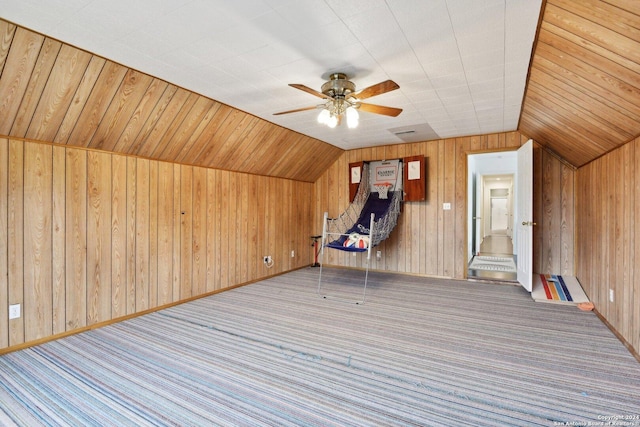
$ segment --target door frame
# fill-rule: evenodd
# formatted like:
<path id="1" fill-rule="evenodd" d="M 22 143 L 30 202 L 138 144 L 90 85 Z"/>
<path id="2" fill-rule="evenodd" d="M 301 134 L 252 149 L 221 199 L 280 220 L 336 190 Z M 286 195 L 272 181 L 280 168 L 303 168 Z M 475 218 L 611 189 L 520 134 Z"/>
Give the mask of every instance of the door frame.
<path id="1" fill-rule="evenodd" d="M 498 156 L 502 153 L 509 153 L 510 161 L 513 160 L 513 170 L 505 169 L 505 173 L 499 171 L 495 172 L 487 173 L 487 175 L 491 175 L 514 174 L 514 178 L 517 170 L 517 159 L 516 155 L 517 151 L 521 147 L 502 148 L 501 149 L 465 151 L 465 171 L 466 179 L 464 184 L 465 190 L 465 210 L 466 214 L 465 227 L 465 247 L 467 250 L 467 256 L 464 257 L 464 278 L 468 280 L 468 264 L 473 254 L 469 254 L 476 248 L 469 248 L 473 240 L 469 238 L 470 226 L 470 222 L 473 216 L 470 204 L 469 190 L 472 186 L 472 178 L 470 175 L 470 156 L 480 155 L 485 154 Z M 514 253 L 516 250 L 516 235 L 512 231 L 512 238 L 514 241 Z M 515 189 L 512 197 L 516 198 Z M 516 205 L 513 210 L 517 210 Z M 512 213 L 515 218 L 515 212 Z"/>

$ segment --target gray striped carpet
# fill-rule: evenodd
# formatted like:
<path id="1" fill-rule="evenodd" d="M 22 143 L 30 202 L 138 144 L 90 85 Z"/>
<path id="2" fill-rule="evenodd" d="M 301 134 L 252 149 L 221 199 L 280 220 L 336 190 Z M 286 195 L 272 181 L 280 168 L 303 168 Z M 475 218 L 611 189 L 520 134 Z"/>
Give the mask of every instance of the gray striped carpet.
<path id="1" fill-rule="evenodd" d="M 432 279 L 371 272 L 365 305 L 348 304 L 334 299 L 322 299 L 316 295 L 317 269 L 305 269 L 120 323 L 0 357 L 0 422 L 4 425 L 134 426 L 159 425 L 200 426 L 310 425 L 315 426 L 429 426 L 594 425 L 608 417 L 640 416 L 640 365 L 592 312 L 582 312 L 574 307 L 535 303 L 523 289 L 515 286 Z M 364 272 L 324 268 L 328 291 L 359 293 L 358 282 Z M 627 424 L 612 425 L 640 425 L 640 419 Z"/>

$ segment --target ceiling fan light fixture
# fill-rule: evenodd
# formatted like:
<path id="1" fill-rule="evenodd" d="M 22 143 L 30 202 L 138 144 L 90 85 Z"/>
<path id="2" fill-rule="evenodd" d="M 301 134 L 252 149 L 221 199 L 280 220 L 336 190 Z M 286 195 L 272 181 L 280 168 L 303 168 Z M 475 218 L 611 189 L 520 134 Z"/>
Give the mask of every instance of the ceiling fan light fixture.
<path id="1" fill-rule="evenodd" d="M 317 118 L 318 123 L 321 124 L 327 124 L 328 126 L 328 122 L 330 118 L 330 113 L 328 109 L 324 108 L 325 109 L 322 109 Z"/>
<path id="2" fill-rule="evenodd" d="M 337 126 L 338 122 L 338 117 L 334 115 L 331 115 L 326 123 L 329 128 L 334 128 Z"/>
<path id="3" fill-rule="evenodd" d="M 359 115 L 355 107 L 351 106 L 346 109 L 346 114 L 347 124 L 348 128 L 352 129 L 357 127 L 359 123 Z"/>

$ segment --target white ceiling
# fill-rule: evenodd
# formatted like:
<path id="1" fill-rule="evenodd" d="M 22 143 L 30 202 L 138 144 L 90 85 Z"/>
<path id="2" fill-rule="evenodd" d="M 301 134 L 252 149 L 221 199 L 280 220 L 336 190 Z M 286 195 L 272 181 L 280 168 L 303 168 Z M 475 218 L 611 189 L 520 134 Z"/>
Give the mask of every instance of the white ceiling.
<path id="1" fill-rule="evenodd" d="M 227 104 L 282 126 L 345 149 L 515 130 L 518 124 L 528 68 L 542 0 L 138 0 L 0 0 L 0 17 L 7 20 Z M 287 83 L 300 83 L 318 91 L 330 72 L 346 72 L 359 90 L 390 78 L 400 85 L 398 90 L 367 99 L 369 103 L 401 108 L 403 112 L 396 118 L 361 112 L 360 127 L 349 130 L 345 125 L 332 129 L 316 123 L 316 110 L 278 116 L 272 113 L 320 104 L 319 98 L 290 87 Z M 394 132 L 416 130 L 399 138 Z"/>

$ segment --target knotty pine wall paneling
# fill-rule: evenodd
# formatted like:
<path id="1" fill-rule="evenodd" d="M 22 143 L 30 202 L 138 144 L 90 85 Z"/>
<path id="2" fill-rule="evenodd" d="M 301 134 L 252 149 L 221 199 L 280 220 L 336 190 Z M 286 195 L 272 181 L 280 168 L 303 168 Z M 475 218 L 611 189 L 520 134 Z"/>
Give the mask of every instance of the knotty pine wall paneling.
<path id="1" fill-rule="evenodd" d="M 634 224 L 640 213 L 640 138 L 578 169 L 576 179 L 577 208 L 576 243 L 576 267 L 577 275 L 585 291 L 597 309 L 636 352 L 640 352 L 640 279 L 640 265 L 636 262 L 640 249 L 640 228 Z M 614 291 L 614 302 L 609 301 L 609 290 Z"/>
<path id="2" fill-rule="evenodd" d="M 203 168 L 194 168 L 193 173 L 193 187 L 192 192 L 193 196 L 192 205 L 193 214 L 192 221 L 193 225 L 192 244 L 192 292 L 195 296 L 205 294 L 207 289 L 206 282 L 206 271 L 207 267 L 206 256 L 206 213 L 207 195 L 206 191 L 207 185 L 207 170 Z"/>
<path id="3" fill-rule="evenodd" d="M 111 310 L 109 305 L 101 304 L 102 301 L 109 300 L 111 296 L 111 245 L 111 155 L 99 152 L 87 152 L 87 235 L 94 237 L 86 241 L 87 249 L 87 324 L 93 324 L 110 319 Z"/>
<path id="4" fill-rule="evenodd" d="M 219 196 L 222 180 L 221 176 L 226 174 L 218 170 L 208 170 L 209 174 L 208 185 L 209 189 L 208 196 L 210 196 L 208 204 L 212 214 L 208 216 L 209 220 L 208 225 L 208 244 L 210 247 L 208 260 L 209 260 L 211 275 L 208 279 L 208 283 L 211 283 L 213 290 L 218 290 L 224 287 L 222 280 L 222 268 L 225 262 L 223 257 L 225 253 L 222 246 L 223 239 L 222 235 L 224 227 L 222 221 L 222 206 L 224 205 L 223 198 Z"/>
<path id="5" fill-rule="evenodd" d="M 442 161 L 441 166 L 442 174 L 439 176 L 443 183 L 442 201 L 435 206 L 442 210 L 443 218 L 443 225 L 442 229 L 443 235 L 442 243 L 444 252 L 442 263 L 441 275 L 448 277 L 455 277 L 455 265 L 460 263 L 460 259 L 456 260 L 455 244 L 456 240 L 464 239 L 464 234 L 460 233 L 456 234 L 455 225 L 455 212 L 462 208 L 454 203 L 456 183 L 456 167 L 465 168 L 463 164 L 456 164 L 456 144 L 459 140 L 459 138 L 448 143 L 440 143 L 443 150 L 441 156 Z M 446 211 L 441 209 L 443 202 L 450 202 L 453 209 Z M 465 181 L 460 181 L 461 185 Z"/>
<path id="6" fill-rule="evenodd" d="M 158 197 L 159 180 L 158 173 L 158 162 L 150 162 L 149 165 L 149 307 L 156 307 L 158 299 L 158 221 L 158 210 L 159 206 Z"/>
<path id="7" fill-rule="evenodd" d="M 24 211 L 30 219 L 24 222 L 24 253 L 32 255 L 28 267 L 24 269 L 24 279 L 23 298 L 30 303 L 25 305 L 23 310 L 25 335 L 25 340 L 30 341 L 51 335 L 53 315 L 51 278 L 52 274 L 52 197 L 52 147 L 44 145 L 30 145 L 25 147 L 24 154 L 24 186 L 30 190 L 24 192 Z"/>
<path id="8" fill-rule="evenodd" d="M 62 121 L 58 128 L 54 127 L 46 132 L 46 140 L 62 144 L 66 144 L 71 134 L 74 130 L 76 122 L 82 113 L 86 102 L 98 79 L 106 63 L 105 59 L 93 56 L 88 65 L 82 78 L 79 83 Z"/>
<path id="9" fill-rule="evenodd" d="M 5 139 L 0 139 L 0 177 L 0 196 L 0 214 L 0 253 L 6 254 L 0 257 L 0 331 L 7 331 L 7 333 L 0 334 L 0 349 L 9 346 L 9 338 L 8 334 L 9 326 L 8 316 L 9 296 L 8 253 L 8 181 L 9 175 L 8 167 L 9 163 L 8 158 L 8 141 Z"/>
<path id="10" fill-rule="evenodd" d="M 45 37 L 24 29 L 9 25 L 2 25 L 7 28 L 7 34 L 13 34 L 11 45 L 12 49 L 6 55 L 6 59 L 3 63 L 3 72 L 2 76 L 12 82 L 11 87 L 7 87 L 0 90 L 0 99 L 5 100 L 0 108 L 0 113 L 3 119 L 0 125 L 0 134 L 6 135 L 10 133 L 12 127 L 18 113 L 22 96 L 26 91 L 29 81 L 29 76 L 33 73 L 40 48 Z M 21 65 L 12 67 L 7 65 L 13 63 Z"/>
<path id="11" fill-rule="evenodd" d="M 171 163 L 158 162 L 157 192 L 155 192 L 157 219 L 156 227 L 157 259 L 156 263 L 157 267 L 156 282 L 155 286 L 156 290 L 156 303 L 158 307 L 169 303 L 173 300 L 174 234 L 174 204 L 178 202 L 175 197 L 169 197 L 173 194 L 174 178 L 174 167 Z"/>
<path id="12" fill-rule="evenodd" d="M 47 38 L 42 45 L 32 74 L 26 89 L 25 94 L 21 101 L 17 117 L 10 131 L 26 135 L 34 113 L 36 111 L 40 98 L 47 83 L 47 79 L 50 74 L 55 62 L 57 56 L 62 46 L 60 42 Z"/>
<path id="13" fill-rule="evenodd" d="M 238 210 L 238 177 L 232 174 L 229 179 L 226 191 L 219 195 L 225 199 L 228 203 L 225 209 L 226 219 L 224 226 L 229 227 L 227 244 L 228 282 L 233 284 L 238 276 L 237 265 L 237 259 L 236 254 L 241 253 L 242 244 L 240 234 L 238 233 L 239 227 L 239 215 L 235 215 Z"/>
<path id="14" fill-rule="evenodd" d="M 6 169 L 8 173 L 7 203 L 8 209 L 7 233 L 8 237 L 7 241 L 8 277 L 8 304 L 24 304 L 24 299 L 23 239 L 24 235 L 23 194 L 23 175 L 24 169 L 23 156 L 24 152 L 22 144 L 16 141 L 9 141 L 8 165 Z M 20 317 L 9 322 L 9 346 L 24 342 L 24 317 Z"/>
<path id="15" fill-rule="evenodd" d="M 120 318 L 308 265 L 313 256 L 309 238 L 312 228 L 314 187 L 312 183 L 176 164 L 100 151 L 5 138 L 0 140 L 0 253 L 7 255 L 0 258 L 0 351 L 107 323 Z M 21 303 L 22 317 L 8 321 L 8 305 Z M 269 270 L 262 261 L 264 255 L 272 255 L 275 264 Z"/>
<path id="16" fill-rule="evenodd" d="M 192 203 L 193 167 L 189 166 L 181 166 L 180 177 L 181 186 L 180 191 L 181 198 L 180 199 L 180 255 L 181 253 L 180 262 L 180 299 L 185 299 L 192 296 L 192 286 L 193 284 L 191 275 L 192 269 L 192 258 L 193 254 L 192 239 L 193 237 L 192 232 L 193 218 Z"/>
<path id="17" fill-rule="evenodd" d="M 63 333 L 66 329 L 65 321 L 66 281 L 66 174 L 66 150 L 61 147 L 53 146 L 52 170 L 52 202 L 53 206 L 52 223 L 52 299 L 53 308 L 52 319 L 53 334 Z"/>
<path id="18" fill-rule="evenodd" d="M 135 313 L 136 302 L 135 299 L 136 275 L 136 258 L 135 256 L 137 227 L 136 220 L 136 211 L 137 174 L 137 162 L 135 158 L 127 157 L 126 162 L 126 246 L 125 252 L 126 254 L 126 278 L 124 290 L 124 305 L 126 314 L 130 314 Z"/>
<path id="19" fill-rule="evenodd" d="M 219 240 L 217 236 L 216 220 L 217 214 L 215 202 L 215 170 L 207 169 L 206 188 L 206 197 L 208 202 L 212 202 L 206 204 L 206 262 L 206 292 L 211 292 L 218 289 L 219 283 L 216 282 L 216 278 L 219 277 L 219 268 L 216 273 L 216 266 L 219 262 L 219 255 L 213 242 Z"/>
<path id="20" fill-rule="evenodd" d="M 438 156 L 439 148 L 437 144 L 429 144 L 424 148 L 427 173 L 427 196 L 425 201 L 421 202 L 424 214 L 420 237 L 424 242 L 424 250 L 421 254 L 421 270 L 422 274 L 433 275 L 437 275 L 439 261 L 443 256 L 443 247 L 440 243 L 442 238 L 439 231 L 443 213 L 437 206 L 437 201 L 439 197 L 439 190 L 437 185 L 432 185 L 429 183 L 438 183 L 437 177 L 439 173 Z"/>
<path id="21" fill-rule="evenodd" d="M 136 183 L 135 212 L 135 254 L 134 258 L 135 272 L 135 284 L 132 295 L 135 302 L 132 307 L 135 312 L 143 311 L 149 308 L 149 296 L 150 284 L 149 278 L 150 256 L 150 207 L 149 203 L 150 187 L 149 161 L 146 159 L 136 159 Z"/>
<path id="22" fill-rule="evenodd" d="M 249 254 L 252 244 L 249 232 L 249 221 L 254 219 L 253 216 L 255 212 L 249 210 L 248 195 L 249 197 L 249 182 L 247 174 L 238 175 L 239 179 L 237 191 L 238 196 L 237 203 L 237 212 L 246 212 L 246 215 L 242 215 L 238 217 L 238 222 L 239 222 L 237 230 L 239 234 L 237 241 L 241 244 L 241 249 L 237 251 L 241 253 Z M 237 279 L 240 283 L 247 282 L 251 268 L 249 265 L 254 265 L 254 260 L 250 260 L 252 261 L 246 265 L 242 265 L 242 263 L 238 263 L 237 268 L 238 272 Z"/>
<path id="23" fill-rule="evenodd" d="M 111 233 L 111 259 L 110 263 L 111 269 L 111 311 L 110 318 L 116 318 L 121 317 L 127 314 L 127 307 L 126 303 L 127 291 L 127 184 L 127 158 L 122 156 L 111 156 L 111 217 L 110 221 Z"/>
<path id="24" fill-rule="evenodd" d="M 631 241 L 629 250 L 629 254 L 631 262 L 629 269 L 629 279 L 632 284 L 625 292 L 631 295 L 632 302 L 630 312 L 631 321 L 628 334 L 624 335 L 636 351 L 640 353 L 640 266 L 638 265 L 637 258 L 640 254 L 640 227 L 635 225 L 635 221 L 640 220 L 640 179 L 637 175 L 640 170 L 640 155 L 638 146 L 640 142 L 636 139 L 632 144 L 633 160 L 630 165 L 633 169 L 633 174 L 627 175 L 629 177 L 633 177 L 631 186 L 632 190 L 629 195 L 632 199 L 629 205 L 630 213 L 629 211 L 630 223 L 629 230 Z"/>
<path id="25" fill-rule="evenodd" d="M 242 232 L 247 246 L 245 252 L 250 261 L 244 270 L 243 277 L 251 277 L 257 274 L 258 262 L 260 255 L 258 255 L 256 246 L 257 238 L 257 223 L 259 213 L 256 208 L 257 202 L 257 198 L 256 177 L 251 175 L 243 175 L 242 189 L 242 208 L 247 214 L 244 219 L 242 224 L 243 228 Z"/>
<path id="26" fill-rule="evenodd" d="M 66 246 L 66 280 L 65 295 L 66 299 L 65 308 L 66 330 L 80 328 L 86 326 L 87 320 L 86 312 L 87 260 L 87 169 L 87 151 L 78 149 L 68 149 L 66 165 L 66 207 L 65 211 L 66 221 L 66 234 L 65 238 Z M 23 217 L 28 218 L 29 213 L 25 212 Z M 22 145 L 18 140 L 16 144 Z M 26 191 L 23 186 L 21 190 Z"/>
<path id="27" fill-rule="evenodd" d="M 327 210 L 330 217 L 336 217 L 348 206 L 348 163 L 397 158 L 413 155 L 424 155 L 427 163 L 427 197 L 425 201 L 405 203 L 396 228 L 387 239 L 375 248 L 371 269 L 443 277 L 464 278 L 466 274 L 466 236 L 467 230 L 466 203 L 467 187 L 466 183 L 467 153 L 517 149 L 529 139 L 518 132 L 504 133 L 412 143 L 347 151 L 315 182 L 314 232 L 320 234 L 322 230 L 322 215 Z M 534 151 L 537 166 L 534 172 L 534 186 L 538 196 L 534 200 L 534 221 L 538 224 L 534 231 L 534 264 L 541 273 L 574 274 L 574 250 L 573 229 L 575 225 L 573 179 L 575 171 L 542 149 Z M 354 258 L 339 251 L 326 250 L 324 259 L 326 264 L 349 267 L 364 267 L 364 259 Z M 445 212 L 441 205 L 446 202 L 451 203 L 452 209 Z M 543 173 L 553 171 L 555 177 L 544 177 Z M 381 259 L 375 257 L 376 251 L 381 251 Z M 541 205 L 542 195 L 546 204 Z"/>
<path id="28" fill-rule="evenodd" d="M 230 174 L 220 173 L 218 185 L 218 189 L 216 195 L 216 201 L 219 214 L 219 220 L 218 225 L 220 232 L 220 238 L 219 242 L 221 254 L 219 263 L 220 269 L 220 285 L 222 289 L 230 285 L 230 266 L 229 239 L 231 230 L 233 230 L 229 220 L 229 208 L 230 202 L 228 194 Z"/>
<path id="29" fill-rule="evenodd" d="M 178 301 L 182 298 L 180 296 L 181 284 L 181 228 L 182 218 L 181 201 L 182 197 L 181 186 L 181 172 L 182 166 L 173 164 L 173 221 L 171 225 L 173 232 L 172 258 L 173 260 L 172 297 L 171 301 Z"/>
<path id="30" fill-rule="evenodd" d="M 55 59 L 59 72 L 51 75 L 44 88 L 35 108 L 32 119 L 26 132 L 27 138 L 48 141 L 52 141 L 61 125 L 73 100 L 75 91 L 81 82 L 91 60 L 90 54 L 67 45 L 62 45 Z M 47 79 L 44 75 L 43 81 Z"/>

